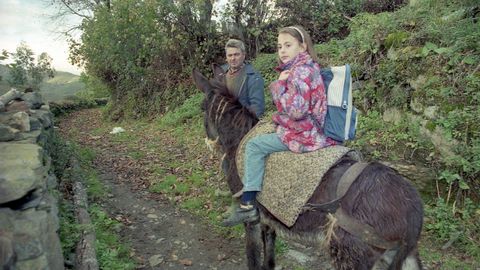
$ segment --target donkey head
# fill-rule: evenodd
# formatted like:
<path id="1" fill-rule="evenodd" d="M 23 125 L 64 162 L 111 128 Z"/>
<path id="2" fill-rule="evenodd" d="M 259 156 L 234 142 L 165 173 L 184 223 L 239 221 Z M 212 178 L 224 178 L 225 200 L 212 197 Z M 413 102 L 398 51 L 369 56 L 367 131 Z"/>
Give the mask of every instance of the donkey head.
<path id="1" fill-rule="evenodd" d="M 204 75 L 197 70 L 193 70 L 193 78 L 194 82 L 198 89 L 204 92 L 205 97 L 202 103 L 202 111 L 204 111 L 204 124 L 206 131 L 208 139 L 212 140 L 216 140 L 218 137 L 218 131 L 211 113 L 212 109 L 212 99 L 214 98 L 215 94 L 214 86 L 212 85 L 211 81 L 207 79 Z"/>
<path id="2" fill-rule="evenodd" d="M 232 192 L 235 193 L 241 189 L 242 184 L 238 176 L 235 161 L 235 156 L 236 150 L 243 136 L 255 125 L 258 120 L 255 115 L 240 103 L 237 98 L 233 97 L 226 88 L 224 71 L 218 66 L 214 66 L 214 78 L 209 80 L 197 70 L 193 70 L 193 79 L 197 87 L 204 92 L 205 96 L 202 105 L 202 109 L 204 112 L 204 124 L 207 135 L 206 142 L 208 147 L 213 151 L 212 145 L 219 146 L 224 155 L 224 159 L 228 161 L 226 167 L 227 181 Z"/>
<path id="3" fill-rule="evenodd" d="M 205 93 L 205 98 L 202 104 L 202 109 L 204 112 L 204 123 L 206 130 L 208 139 L 213 140 L 219 138 L 224 151 L 228 149 L 234 152 L 240 140 L 253 126 L 258 120 L 255 115 L 240 103 L 236 97 L 231 95 L 226 87 L 225 78 L 225 73 L 219 65 L 213 65 L 214 77 L 209 80 L 197 70 L 193 70 L 193 79 L 197 87 Z"/>

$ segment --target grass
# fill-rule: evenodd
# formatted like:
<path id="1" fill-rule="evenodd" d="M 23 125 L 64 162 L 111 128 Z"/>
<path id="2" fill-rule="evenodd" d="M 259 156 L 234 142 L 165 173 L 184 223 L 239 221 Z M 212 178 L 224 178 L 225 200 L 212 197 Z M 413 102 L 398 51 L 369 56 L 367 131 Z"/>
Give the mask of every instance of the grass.
<path id="1" fill-rule="evenodd" d="M 130 248 L 120 240 L 120 238 L 116 232 L 122 225 L 121 223 L 110 218 L 106 212 L 97 204 L 94 204 L 89 207 L 89 210 L 95 230 L 96 238 L 96 251 L 100 269 L 135 269 L 135 264 L 130 257 Z"/>
<path id="2" fill-rule="evenodd" d="M 103 210 L 99 204 L 90 202 L 88 210 L 90 214 L 92 222 L 92 228 L 95 232 L 96 237 L 95 248 L 100 269 L 135 269 L 135 263 L 130 254 L 131 251 L 128 245 L 122 242 L 117 232 L 121 224 L 108 216 L 107 212 Z M 93 169 L 91 163 L 95 158 L 96 154 L 94 150 L 86 147 L 80 147 L 74 144 L 68 144 L 64 142 L 58 142 L 55 144 L 65 149 L 56 149 L 56 153 L 64 153 L 54 157 L 53 164 L 65 164 L 57 159 L 66 159 L 71 155 L 75 155 L 80 163 L 81 171 L 63 171 L 58 174 L 63 176 L 60 184 L 64 189 L 71 185 L 71 173 L 75 173 L 80 174 L 85 181 L 88 196 L 90 201 L 98 200 L 105 197 L 107 192 L 104 185 L 101 182 L 97 171 Z M 77 224 L 72 203 L 65 193 L 63 197 L 59 201 L 59 212 L 60 228 L 59 233 L 63 252 L 65 258 L 69 258 L 74 251 L 77 244 L 80 239 L 81 233 L 84 228 Z M 55 136 L 55 140 L 61 140 L 59 136 Z"/>

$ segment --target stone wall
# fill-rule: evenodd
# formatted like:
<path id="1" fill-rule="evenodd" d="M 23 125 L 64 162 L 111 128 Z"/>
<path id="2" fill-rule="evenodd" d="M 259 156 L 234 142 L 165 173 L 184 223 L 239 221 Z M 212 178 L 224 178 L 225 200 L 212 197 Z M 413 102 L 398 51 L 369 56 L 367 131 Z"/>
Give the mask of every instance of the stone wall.
<path id="1" fill-rule="evenodd" d="M 56 187 L 57 180 L 51 167 L 51 161 L 48 151 L 49 139 L 53 133 L 53 116 L 48 105 L 44 104 L 38 92 L 23 93 L 10 91 L 10 98 L 0 97 L 0 269 L 32 270 L 37 269 L 64 269 L 64 262 L 58 232 L 59 226 L 57 200 L 52 194 Z"/>

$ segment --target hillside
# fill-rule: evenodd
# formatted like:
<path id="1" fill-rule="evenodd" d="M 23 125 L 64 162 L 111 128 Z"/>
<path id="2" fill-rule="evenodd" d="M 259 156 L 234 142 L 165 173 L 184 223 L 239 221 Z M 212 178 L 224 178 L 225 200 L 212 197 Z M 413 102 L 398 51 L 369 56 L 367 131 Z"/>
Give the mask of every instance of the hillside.
<path id="1" fill-rule="evenodd" d="M 56 71 L 54 77 L 45 80 L 40 86 L 41 92 L 45 100 L 50 101 L 57 101 L 76 94 L 84 89 L 85 87 L 84 83 L 80 82 L 80 76 L 76 75 L 66 72 L 60 71 Z M 2 79 L 0 81 L 0 94 L 7 92 L 11 87 L 8 82 L 9 75 L 8 72 L 8 67 L 0 64 L 0 75 Z"/>
<path id="2" fill-rule="evenodd" d="M 43 96 L 45 100 L 52 101 L 56 101 L 64 99 L 69 96 L 74 95 L 83 90 L 85 87 L 84 83 L 80 81 L 80 76 L 75 75 L 70 73 L 61 71 L 57 71 L 54 78 L 51 78 L 43 82 L 40 87 Z"/>

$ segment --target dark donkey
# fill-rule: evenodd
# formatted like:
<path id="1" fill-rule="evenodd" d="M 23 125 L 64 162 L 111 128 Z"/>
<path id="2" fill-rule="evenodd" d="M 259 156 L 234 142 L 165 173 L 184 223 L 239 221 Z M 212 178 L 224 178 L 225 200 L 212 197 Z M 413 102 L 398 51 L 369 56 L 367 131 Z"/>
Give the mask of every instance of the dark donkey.
<path id="1" fill-rule="evenodd" d="M 327 246 L 336 269 L 422 269 L 418 255 L 417 246 L 423 224 L 423 205 L 418 193 L 414 187 L 394 170 L 377 162 L 372 162 L 364 169 L 346 192 L 338 205 L 340 210 L 359 224 L 370 228 L 387 245 L 375 245 L 364 236 L 347 232 L 343 227 L 331 226 L 331 231 L 326 230 L 332 215 L 323 210 L 304 211 L 292 227 L 285 226 L 259 204 L 261 217 L 259 224 L 246 224 L 246 244 L 248 264 L 249 269 L 274 269 L 274 245 L 276 233 L 314 244 L 322 243 Z M 215 70 L 215 78 L 209 80 L 197 71 L 192 72 L 195 83 L 206 95 L 202 105 L 205 115 L 204 122 L 208 138 L 217 142 L 224 155 L 228 184 L 232 193 L 240 192 L 242 184 L 237 173 L 235 161 L 236 150 L 242 138 L 258 121 L 253 113 L 249 111 L 230 95 L 226 89 L 220 70 Z M 337 184 L 345 171 L 358 161 L 345 156 L 326 173 L 308 203 L 316 205 L 329 202 L 336 199 Z M 325 237 L 328 233 L 333 237 Z M 261 257 L 263 251 L 263 262 Z"/>

